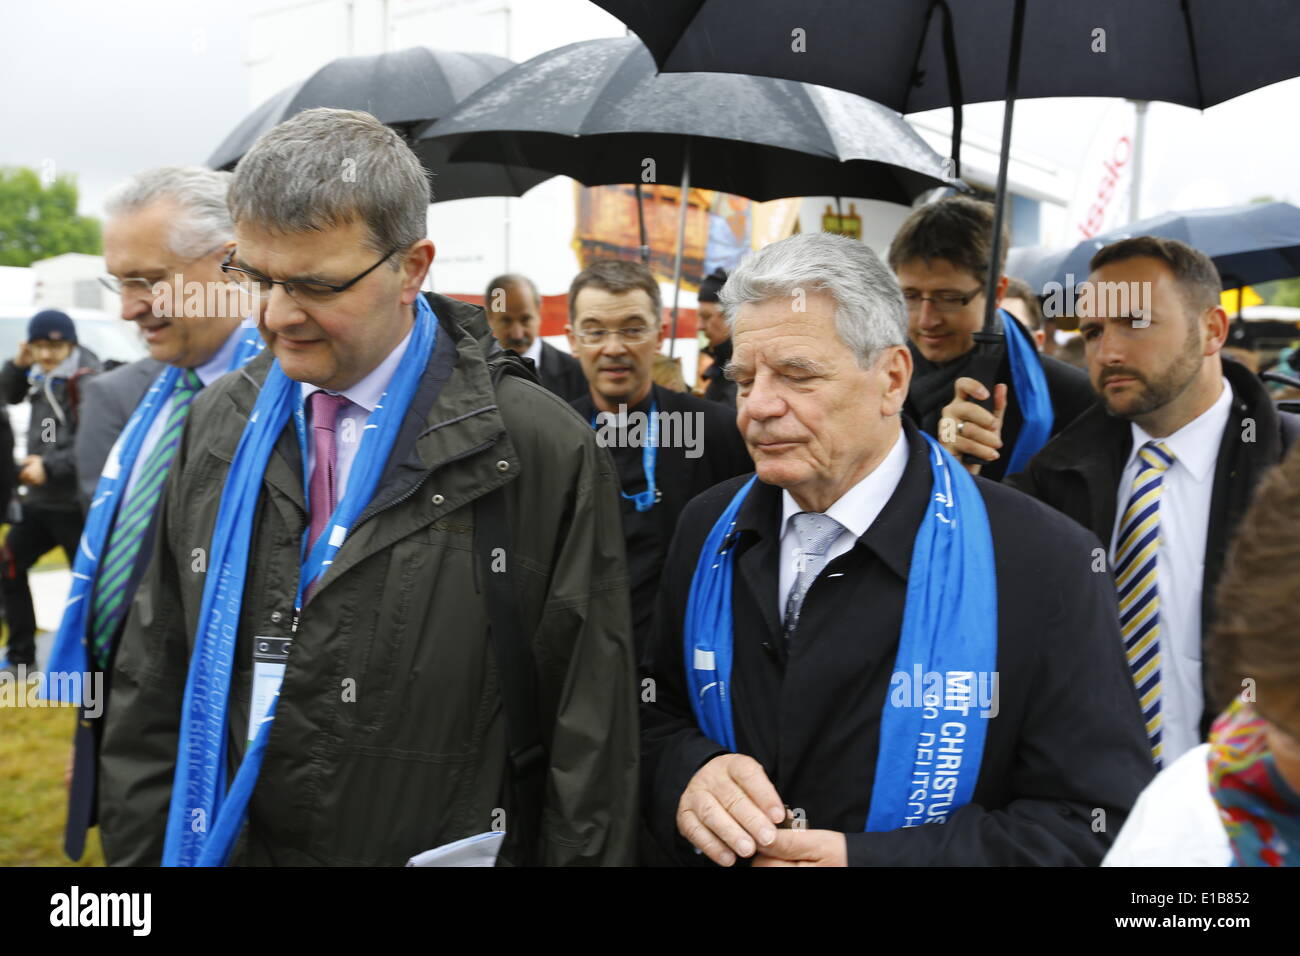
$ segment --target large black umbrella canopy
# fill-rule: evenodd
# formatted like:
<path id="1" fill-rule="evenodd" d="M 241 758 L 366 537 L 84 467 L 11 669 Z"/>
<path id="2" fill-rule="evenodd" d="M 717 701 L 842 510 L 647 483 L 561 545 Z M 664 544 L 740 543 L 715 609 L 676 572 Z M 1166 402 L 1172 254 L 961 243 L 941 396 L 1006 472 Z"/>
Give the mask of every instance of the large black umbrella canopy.
<path id="1" fill-rule="evenodd" d="M 947 65 L 956 63 L 962 103 L 1004 100 L 1016 0 L 664 0 L 593 0 L 639 35 L 665 73 L 707 70 L 781 77 L 851 91 L 904 113 L 957 105 Z M 1023 38 L 1016 95 L 1020 98 L 1092 96 L 1157 100 L 1202 109 L 1263 86 L 1300 75 L 1300 4 L 1285 0 L 1030 0 L 1024 5 Z"/>
<path id="2" fill-rule="evenodd" d="M 551 176 L 537 170 L 513 168 L 494 163 L 450 163 L 440 144 L 415 142 L 418 132 L 451 111 L 470 94 L 515 65 L 510 59 L 489 54 L 443 51 L 414 47 L 400 51 L 332 60 L 307 79 L 291 85 L 259 106 L 230 133 L 207 162 L 216 169 L 232 169 L 263 133 L 301 111 L 318 107 L 364 110 L 398 131 L 411 143 L 422 163 L 433 173 L 432 198 L 438 201 L 486 196 L 518 196 Z"/>
<path id="3" fill-rule="evenodd" d="M 495 160 L 570 176 L 589 186 L 642 182 L 648 168 L 659 183 L 678 183 L 689 161 L 690 186 L 727 192 L 759 201 L 802 195 L 854 196 L 907 204 L 927 189 L 956 183 L 946 176 L 944 161 L 896 112 L 862 98 L 834 90 L 770 78 L 727 74 L 657 74 L 651 54 L 633 37 L 578 42 L 539 55 L 483 87 L 448 116 L 425 131 L 423 137 L 448 144 L 453 160 Z"/>
<path id="4" fill-rule="evenodd" d="M 1000 164 L 996 189 L 992 262 L 999 262 L 1014 101 L 1022 97 L 1101 96 L 1164 101 L 1202 109 L 1262 86 L 1300 75 L 1300 4 L 1289 0 L 864 0 L 591 0 L 621 20 L 645 42 L 664 71 L 718 70 L 788 78 L 853 91 L 904 113 L 953 106 L 953 156 L 956 174 L 960 175 L 961 104 L 1001 99 L 1005 103 Z M 979 349 L 970 374 L 990 386 L 1001 358 L 1002 338 L 995 310 L 996 274 L 986 277 L 985 328 L 975 336 Z"/>
<path id="5" fill-rule="evenodd" d="M 1039 292 L 1051 281 L 1063 286 L 1084 281 L 1089 273 L 1089 260 L 1102 247 L 1129 237 L 1147 235 L 1180 240 L 1208 255 L 1217 267 L 1225 289 L 1300 275 L 1300 208 L 1283 201 L 1168 213 L 1134 222 L 1081 242 L 1073 248 L 1044 258 L 1026 269 L 1022 278 Z"/>

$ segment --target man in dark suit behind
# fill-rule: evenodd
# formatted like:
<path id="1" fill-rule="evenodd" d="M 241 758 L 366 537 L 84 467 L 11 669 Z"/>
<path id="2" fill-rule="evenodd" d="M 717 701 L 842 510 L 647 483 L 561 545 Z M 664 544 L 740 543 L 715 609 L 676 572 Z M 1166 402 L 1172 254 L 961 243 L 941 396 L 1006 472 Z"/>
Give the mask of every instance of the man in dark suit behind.
<path id="1" fill-rule="evenodd" d="M 1243 365 L 1221 357 L 1229 322 L 1219 303 L 1221 280 L 1211 258 L 1176 240 L 1141 235 L 1113 243 L 1093 255 L 1087 298 L 1079 296 L 1080 327 L 1092 383 L 1101 401 L 1048 444 L 1008 483 L 1066 514 L 1094 533 L 1106 547 L 1116 576 L 1122 632 L 1148 711 L 1153 757 L 1166 766 L 1204 740 L 1219 709 L 1209 696 L 1213 681 L 1204 649 L 1212 630 L 1215 594 L 1227 548 L 1261 477 L 1280 460 L 1300 429 L 1300 417 L 1278 410 L 1260 380 Z M 998 431 L 985 409 L 954 402 L 944 414 L 967 425 L 951 450 L 987 460 Z M 1163 467 L 1153 489 L 1149 446 L 1157 447 Z M 1139 509 L 1128 515 L 1135 491 L 1143 488 Z"/>
<path id="2" fill-rule="evenodd" d="M 667 548 L 682 509 L 691 498 L 720 481 L 753 469 L 730 408 L 653 384 L 652 364 L 664 337 L 659 287 L 652 273 L 640 263 L 617 260 L 597 260 L 573 280 L 569 295 L 569 341 L 591 384 L 588 394 L 570 403 L 598 432 L 598 442 L 610 450 L 620 476 L 623 531 L 627 551 L 633 623 L 638 655 L 643 651 L 652 624 L 655 599 Z"/>
<path id="3" fill-rule="evenodd" d="M 525 276 L 518 274 L 504 274 L 493 279 L 487 286 L 484 305 L 491 330 L 502 348 L 511 350 L 532 361 L 544 386 L 568 402 L 587 394 L 587 383 L 580 364 L 576 359 L 545 342 L 540 336 L 541 298 L 534 283 Z"/>
<path id="4" fill-rule="evenodd" d="M 229 371 L 245 333 L 241 326 L 246 303 L 221 270 L 222 260 L 233 245 L 233 226 L 225 201 L 231 175 L 198 167 L 163 167 L 138 173 L 116 187 L 105 202 L 104 252 L 110 287 L 121 295 L 121 319 L 138 327 L 150 352 L 149 357 L 88 380 L 82 393 L 81 420 L 75 452 L 78 472 L 78 497 L 87 510 L 115 442 L 153 382 L 169 364 L 192 374 L 197 388 L 205 387 Z M 142 524 L 122 522 L 121 566 L 112 574 L 96 575 L 89 599 L 95 608 L 105 606 L 102 598 L 120 585 L 124 596 L 119 604 L 128 607 L 152 555 L 156 504 L 162 485 L 139 482 L 155 449 L 162 445 L 162 428 L 177 407 L 175 393 L 169 395 L 143 440 L 131 470 L 119 475 L 120 493 L 103 505 L 115 509 L 113 533 L 125 508 L 141 508 Z M 74 737 L 74 763 L 64 849 L 73 860 L 81 857 L 86 830 L 98 820 L 96 777 L 106 705 L 96 714 L 84 707 Z M 104 673 L 105 693 L 110 699 L 117 640 L 125 625 L 125 614 L 103 613 L 78 637 L 94 648 L 97 636 L 107 639 L 101 657 L 88 663 Z M 211 291 L 200 299 L 180 293 L 192 284 Z M 105 559 L 115 538 L 99 543 L 99 556 Z M 88 541 L 83 539 L 81 550 L 95 554 Z M 188 405 L 179 405 L 177 416 L 188 414 Z M 135 536 L 131 529 L 143 526 L 143 533 Z"/>

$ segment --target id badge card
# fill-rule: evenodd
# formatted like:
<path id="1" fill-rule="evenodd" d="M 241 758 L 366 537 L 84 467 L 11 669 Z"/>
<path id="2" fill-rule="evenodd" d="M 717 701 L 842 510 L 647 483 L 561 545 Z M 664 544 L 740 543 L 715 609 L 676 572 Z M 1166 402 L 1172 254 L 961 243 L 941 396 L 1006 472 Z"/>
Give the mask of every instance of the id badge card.
<path id="1" fill-rule="evenodd" d="M 281 686 L 293 638 L 285 637 L 255 636 L 254 641 L 254 669 L 251 689 L 248 734 L 249 745 L 253 742 L 261 725 L 267 717 L 272 703 Z"/>

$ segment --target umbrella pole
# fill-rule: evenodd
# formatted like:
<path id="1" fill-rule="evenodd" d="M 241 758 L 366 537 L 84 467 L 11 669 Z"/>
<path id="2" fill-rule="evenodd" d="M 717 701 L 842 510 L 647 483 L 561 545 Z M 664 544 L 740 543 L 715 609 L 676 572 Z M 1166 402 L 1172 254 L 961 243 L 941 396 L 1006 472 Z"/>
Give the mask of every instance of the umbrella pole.
<path id="1" fill-rule="evenodd" d="M 640 245 L 639 250 L 641 263 L 648 266 L 650 254 L 644 217 L 643 196 L 640 180 L 634 183 L 637 206 Z"/>
<path id="2" fill-rule="evenodd" d="M 1143 100 L 1132 100 L 1135 110 L 1135 122 L 1132 177 L 1130 187 L 1130 209 L 1128 219 L 1130 223 L 1140 219 L 1140 208 L 1146 121 L 1148 102 Z"/>
<path id="3" fill-rule="evenodd" d="M 1000 160 L 996 187 L 993 231 L 991 247 L 991 256 L 985 290 L 985 313 L 983 330 L 985 334 L 995 333 L 996 295 L 997 287 L 1001 277 L 998 263 L 1004 253 L 1002 239 L 1002 233 L 1005 215 L 1008 170 L 1015 99 L 1017 93 L 1025 7 L 1025 0 L 1016 0 L 1007 77 Z M 992 393 L 991 381 L 986 383 Z"/>
<path id="4" fill-rule="evenodd" d="M 690 140 L 687 138 L 683 156 L 683 166 L 680 193 L 680 205 L 677 244 L 674 272 L 674 290 L 672 312 L 669 357 L 674 358 L 678 324 L 678 304 L 681 285 L 684 251 L 684 244 L 690 182 Z"/>

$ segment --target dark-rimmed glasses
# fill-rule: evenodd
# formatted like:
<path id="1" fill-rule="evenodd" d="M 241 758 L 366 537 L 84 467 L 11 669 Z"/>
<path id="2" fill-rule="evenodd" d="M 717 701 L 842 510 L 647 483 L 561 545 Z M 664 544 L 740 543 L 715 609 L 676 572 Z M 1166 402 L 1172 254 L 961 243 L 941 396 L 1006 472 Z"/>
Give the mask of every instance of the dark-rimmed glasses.
<path id="1" fill-rule="evenodd" d="M 923 296 L 915 290 L 908 290 L 903 292 L 903 297 L 908 311 L 914 312 L 919 311 L 924 301 L 930 301 L 933 308 L 939 312 L 952 312 L 962 309 L 985 290 L 981 288 L 968 293 L 961 293 L 944 291 L 935 293 L 930 296 Z"/>
<path id="2" fill-rule="evenodd" d="M 263 298 L 268 298 L 274 286 L 281 285 L 289 296 L 297 300 L 322 301 L 342 293 L 363 279 L 391 257 L 401 246 L 395 246 L 383 255 L 378 261 L 361 273 L 344 283 L 335 285 L 318 280 L 274 280 L 254 271 L 232 265 L 235 249 L 231 250 L 221 266 L 223 272 L 235 279 L 246 294 Z"/>

